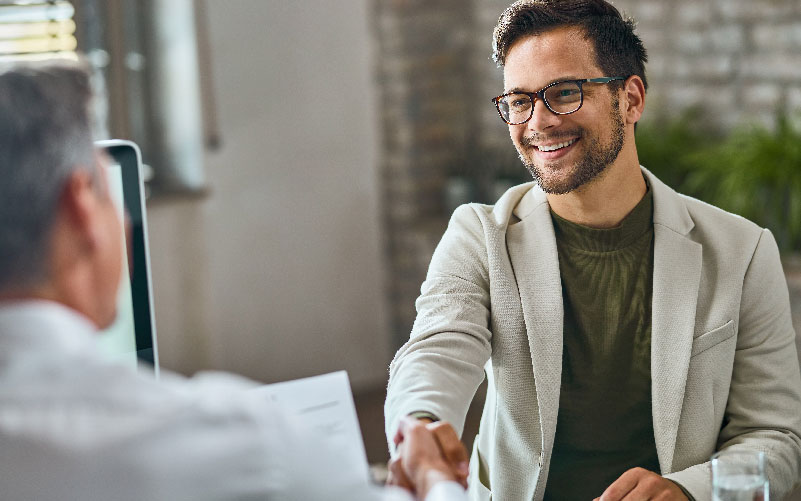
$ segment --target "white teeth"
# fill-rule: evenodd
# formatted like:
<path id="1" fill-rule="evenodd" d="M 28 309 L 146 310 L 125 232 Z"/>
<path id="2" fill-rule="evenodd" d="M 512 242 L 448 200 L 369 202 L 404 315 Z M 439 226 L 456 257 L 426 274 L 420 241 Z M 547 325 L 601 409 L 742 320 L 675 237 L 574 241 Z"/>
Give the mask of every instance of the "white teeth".
<path id="1" fill-rule="evenodd" d="M 543 145 L 536 147 L 541 151 L 548 152 L 557 150 L 568 146 L 574 143 L 577 139 L 573 139 L 566 142 L 553 145 L 549 145 L 547 146 Z"/>

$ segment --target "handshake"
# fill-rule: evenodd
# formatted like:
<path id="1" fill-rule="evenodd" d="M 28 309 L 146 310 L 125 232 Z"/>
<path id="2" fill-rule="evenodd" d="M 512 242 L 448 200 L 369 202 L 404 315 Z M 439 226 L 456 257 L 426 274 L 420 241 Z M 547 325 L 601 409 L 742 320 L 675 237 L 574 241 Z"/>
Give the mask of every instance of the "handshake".
<path id="1" fill-rule="evenodd" d="M 388 484 L 401 487 L 411 492 L 420 500 L 424 500 L 435 484 L 442 482 L 456 482 L 466 489 L 468 472 L 468 454 L 452 426 L 445 422 L 430 422 L 410 417 L 404 417 L 394 438 L 397 453 L 389 463 L 389 473 Z"/>

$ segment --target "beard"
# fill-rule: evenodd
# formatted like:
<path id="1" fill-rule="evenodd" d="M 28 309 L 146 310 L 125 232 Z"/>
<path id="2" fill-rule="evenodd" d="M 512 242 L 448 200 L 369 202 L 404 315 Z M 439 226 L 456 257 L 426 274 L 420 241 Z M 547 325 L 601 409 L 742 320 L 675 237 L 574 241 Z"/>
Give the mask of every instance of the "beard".
<path id="1" fill-rule="evenodd" d="M 548 139 L 571 138 L 579 137 L 581 142 L 585 142 L 585 153 L 566 175 L 562 177 L 547 174 L 564 170 L 570 170 L 571 166 L 565 166 L 558 163 L 547 163 L 543 166 L 538 166 L 518 147 L 518 153 L 521 160 L 543 191 L 550 194 L 564 194 L 572 192 L 585 185 L 599 176 L 616 160 L 624 144 L 624 124 L 619 107 L 619 100 L 617 96 L 613 96 L 610 116 L 612 124 L 611 138 L 608 144 L 602 145 L 597 137 L 587 137 L 584 128 L 579 127 L 573 130 L 547 135 Z M 521 144 L 534 149 L 535 137 L 523 137 Z"/>

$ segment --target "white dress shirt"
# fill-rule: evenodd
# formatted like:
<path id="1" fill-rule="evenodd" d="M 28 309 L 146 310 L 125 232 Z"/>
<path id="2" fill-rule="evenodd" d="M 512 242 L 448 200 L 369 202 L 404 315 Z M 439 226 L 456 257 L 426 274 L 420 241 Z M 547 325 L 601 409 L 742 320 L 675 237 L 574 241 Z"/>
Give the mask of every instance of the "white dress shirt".
<path id="1" fill-rule="evenodd" d="M 250 391 L 257 383 L 228 374 L 208 373 L 189 379 L 163 372 L 158 383 L 128 367 L 108 360 L 97 349 L 91 322 L 60 304 L 42 301 L 29 301 L 0 305 L 0 497 L 17 501 L 41 500 L 170 500 L 410 500 L 405 490 L 369 488 L 367 480 L 361 485 L 345 485 L 333 475 L 337 452 L 322 450 L 319 443 L 301 435 L 281 408 Z M 448 482 L 435 485 L 425 501 L 463 501 L 467 496 L 458 484 Z"/>

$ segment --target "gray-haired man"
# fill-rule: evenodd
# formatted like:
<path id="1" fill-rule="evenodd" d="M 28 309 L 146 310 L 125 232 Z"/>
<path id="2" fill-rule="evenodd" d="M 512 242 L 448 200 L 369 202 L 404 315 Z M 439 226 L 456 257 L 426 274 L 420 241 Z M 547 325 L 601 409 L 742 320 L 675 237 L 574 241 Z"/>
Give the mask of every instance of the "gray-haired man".
<path id="1" fill-rule="evenodd" d="M 281 409 L 248 391 L 257 384 L 227 375 L 210 375 L 191 381 L 165 373 L 159 383 L 141 377 L 127 367 L 111 363 L 97 353 L 93 335 L 115 319 L 116 293 L 122 268 L 122 225 L 104 179 L 103 159 L 94 149 L 88 109 L 91 93 L 88 74 L 78 65 L 66 62 L 0 68 L 0 395 L 0 489 L 4 500 L 103 500 L 408 499 L 408 494 L 399 490 L 375 492 L 365 485 L 343 485 L 326 472 L 337 462 L 336 451 L 328 451 L 301 434 Z M 460 500 L 465 494 L 452 467 L 467 458 L 449 426 L 433 429 L 407 420 L 398 438 L 407 460 L 394 466 L 411 482 L 420 500 Z"/>

